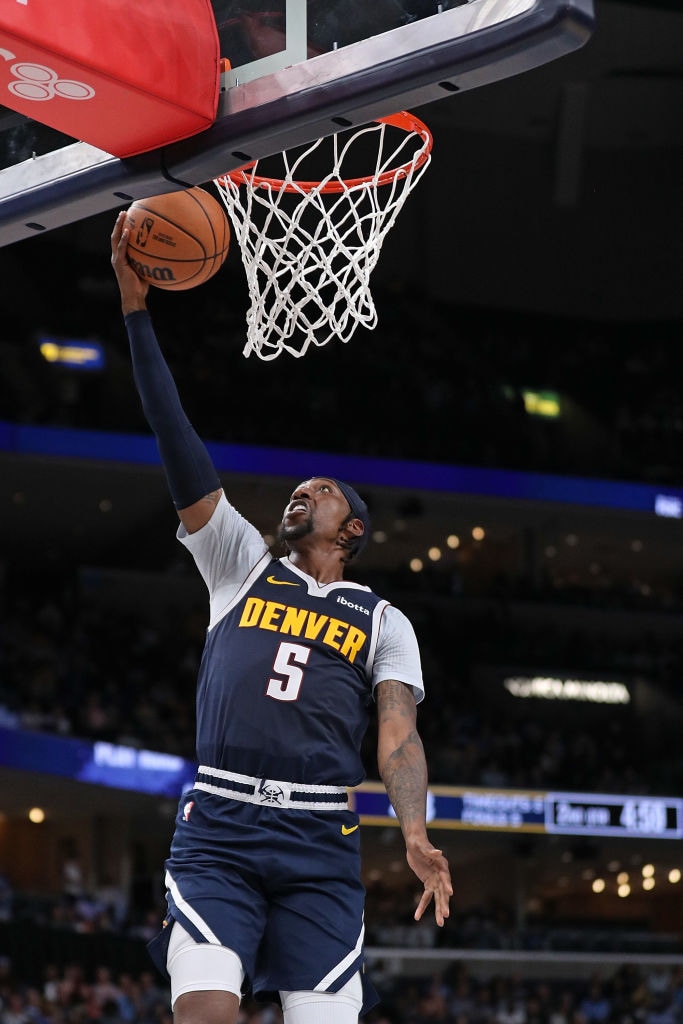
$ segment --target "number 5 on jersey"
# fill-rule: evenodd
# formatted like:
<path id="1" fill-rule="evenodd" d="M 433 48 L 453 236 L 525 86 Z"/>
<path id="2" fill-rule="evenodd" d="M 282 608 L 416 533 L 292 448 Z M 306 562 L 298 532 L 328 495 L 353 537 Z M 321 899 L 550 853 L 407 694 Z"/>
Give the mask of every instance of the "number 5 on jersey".
<path id="1" fill-rule="evenodd" d="M 312 649 L 303 645 L 287 642 L 281 642 L 274 660 L 273 669 L 278 676 L 270 677 L 266 691 L 267 695 L 277 700 L 286 701 L 292 701 L 298 698 L 304 674 L 301 666 L 306 666 Z"/>

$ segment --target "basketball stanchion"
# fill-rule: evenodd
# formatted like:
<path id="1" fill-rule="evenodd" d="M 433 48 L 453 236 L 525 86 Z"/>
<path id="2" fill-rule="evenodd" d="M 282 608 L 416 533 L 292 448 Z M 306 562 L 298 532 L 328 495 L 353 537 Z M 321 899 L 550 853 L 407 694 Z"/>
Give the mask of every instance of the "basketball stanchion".
<path id="1" fill-rule="evenodd" d="M 270 360 L 285 352 L 300 358 L 312 345 L 323 346 L 334 338 L 347 343 L 359 324 L 369 329 L 376 327 L 377 315 L 369 283 L 385 238 L 407 198 L 431 160 L 432 134 L 422 121 L 405 111 L 358 127 L 346 129 L 301 148 L 243 166 L 214 180 L 230 216 L 234 238 L 238 239 L 249 287 L 250 307 L 247 316 L 247 342 L 242 354 Z M 358 175 L 358 169 L 374 166 L 373 172 Z"/>

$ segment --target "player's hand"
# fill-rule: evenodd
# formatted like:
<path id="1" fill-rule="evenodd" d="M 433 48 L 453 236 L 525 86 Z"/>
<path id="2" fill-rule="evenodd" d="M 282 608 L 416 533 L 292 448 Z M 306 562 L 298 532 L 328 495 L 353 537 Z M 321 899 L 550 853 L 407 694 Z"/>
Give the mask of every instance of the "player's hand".
<path id="1" fill-rule="evenodd" d="M 445 921 L 449 916 L 449 901 L 453 891 L 448 863 L 441 851 L 433 847 L 427 838 L 423 841 L 410 845 L 407 849 L 407 860 L 409 865 L 424 885 L 424 891 L 414 914 L 414 919 L 419 922 L 430 903 L 434 901 L 435 920 L 439 927 L 443 927 Z"/>
<path id="2" fill-rule="evenodd" d="M 120 288 L 122 309 L 124 315 L 130 312 L 146 309 L 146 298 L 149 288 L 149 284 L 141 279 L 138 274 L 134 271 L 127 258 L 127 248 L 130 230 L 126 227 L 126 212 L 119 212 L 111 237 L 111 262 Z"/>

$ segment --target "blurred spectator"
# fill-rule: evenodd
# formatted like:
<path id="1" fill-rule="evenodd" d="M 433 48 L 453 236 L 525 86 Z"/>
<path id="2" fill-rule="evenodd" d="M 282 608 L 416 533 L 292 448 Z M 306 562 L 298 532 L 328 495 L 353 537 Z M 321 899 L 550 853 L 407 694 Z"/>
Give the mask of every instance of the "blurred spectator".
<path id="1" fill-rule="evenodd" d="M 580 1001 L 578 1008 L 586 1024 L 603 1024 L 609 1018 L 611 1011 L 611 1003 L 605 992 L 603 982 L 595 976 L 591 982 L 586 993 Z"/>
<path id="2" fill-rule="evenodd" d="M 14 895 L 13 888 L 5 874 L 0 871 L 0 922 L 7 921 L 11 919 L 13 911 Z"/>

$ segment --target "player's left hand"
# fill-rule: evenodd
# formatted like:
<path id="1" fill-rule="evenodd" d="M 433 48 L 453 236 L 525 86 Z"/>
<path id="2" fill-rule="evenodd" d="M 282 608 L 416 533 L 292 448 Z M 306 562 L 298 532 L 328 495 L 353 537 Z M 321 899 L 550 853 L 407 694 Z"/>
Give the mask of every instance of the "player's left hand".
<path id="1" fill-rule="evenodd" d="M 449 916 L 449 901 L 453 891 L 448 863 L 441 850 L 434 848 L 427 838 L 420 843 L 412 844 L 407 848 L 407 860 L 409 865 L 424 885 L 424 891 L 414 914 L 416 922 L 421 919 L 433 898 L 435 919 L 438 926 L 443 927 L 445 921 Z"/>
<path id="2" fill-rule="evenodd" d="M 127 248 L 130 231 L 126 224 L 126 214 L 123 210 L 117 217 L 111 236 L 111 262 L 120 288 L 122 310 L 124 314 L 138 310 L 146 310 L 146 298 L 149 288 L 148 282 L 142 280 L 133 269 L 128 260 Z"/>

